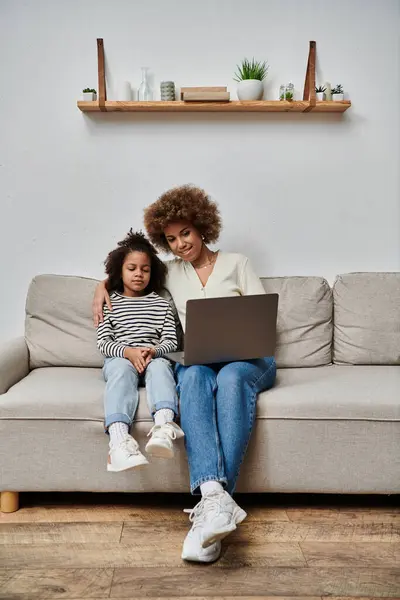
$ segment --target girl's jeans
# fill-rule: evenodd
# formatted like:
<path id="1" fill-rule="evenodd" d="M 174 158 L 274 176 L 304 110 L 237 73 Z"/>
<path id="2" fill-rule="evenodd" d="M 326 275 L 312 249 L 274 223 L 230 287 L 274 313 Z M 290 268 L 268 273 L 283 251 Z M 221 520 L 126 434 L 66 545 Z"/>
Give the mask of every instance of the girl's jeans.
<path id="1" fill-rule="evenodd" d="M 148 406 L 152 416 L 158 409 L 167 408 L 173 410 L 176 415 L 178 414 L 178 401 L 173 371 L 170 362 L 163 358 L 157 358 L 152 360 L 147 367 L 143 378 L 137 371 L 130 361 L 124 358 L 113 357 L 104 359 L 103 373 L 106 384 L 104 399 L 105 426 L 106 430 L 113 422 L 123 422 L 131 426 L 136 412 L 139 400 L 138 386 L 144 378 Z"/>
<path id="2" fill-rule="evenodd" d="M 199 493 L 199 485 L 207 481 L 216 480 L 223 484 L 230 494 L 234 491 L 241 464 L 247 448 L 255 418 L 257 394 L 272 387 L 276 376 L 276 364 L 273 356 L 263 359 L 208 365 L 184 366 L 176 363 L 175 372 L 180 400 L 181 426 L 184 432 L 190 472 L 191 493 Z"/>

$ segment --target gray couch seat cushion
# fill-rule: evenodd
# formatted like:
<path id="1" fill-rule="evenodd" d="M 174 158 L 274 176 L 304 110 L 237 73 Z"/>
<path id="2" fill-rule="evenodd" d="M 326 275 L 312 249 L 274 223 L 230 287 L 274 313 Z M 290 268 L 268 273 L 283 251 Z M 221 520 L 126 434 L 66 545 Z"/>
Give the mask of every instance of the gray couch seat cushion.
<path id="1" fill-rule="evenodd" d="M 31 371 L 29 375 L 11 388 L 7 393 L 0 397 L 0 419 L 13 419 L 74 420 L 103 421 L 104 417 L 103 401 L 105 385 L 101 369 L 90 368 L 60 367 L 46 367 Z M 145 390 L 140 387 L 140 401 L 136 421 L 151 421 L 145 398 Z"/>
<path id="2" fill-rule="evenodd" d="M 257 417 L 263 419 L 355 420 L 400 421 L 400 367 L 386 366 L 346 366 L 332 365 L 327 367 L 287 369 L 278 369 L 276 385 L 272 390 L 259 394 Z"/>
<path id="3" fill-rule="evenodd" d="M 400 367 L 369 366 L 363 367 L 338 366 L 312 368 L 282 369 L 278 370 L 277 384 L 273 389 L 260 394 L 257 407 L 257 419 L 301 419 L 386 420 L 393 421 L 400 420 Z M 105 386 L 100 368 L 48 367 L 34 370 L 25 378 L 0 397 L 0 419 L 35 419 L 52 420 L 103 421 L 103 396 Z M 140 387 L 140 401 L 135 421 L 151 421 L 145 397 L 145 390 Z"/>

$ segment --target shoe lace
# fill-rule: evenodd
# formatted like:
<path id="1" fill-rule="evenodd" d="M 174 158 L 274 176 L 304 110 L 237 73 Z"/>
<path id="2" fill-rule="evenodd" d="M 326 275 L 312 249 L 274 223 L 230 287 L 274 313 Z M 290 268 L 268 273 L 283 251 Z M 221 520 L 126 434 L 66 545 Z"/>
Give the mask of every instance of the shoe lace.
<path id="1" fill-rule="evenodd" d="M 193 523 L 193 527 L 200 526 L 202 525 L 203 521 L 207 519 L 207 517 L 214 516 L 220 512 L 221 505 L 220 502 L 219 493 L 209 493 L 203 497 L 201 501 L 192 509 L 184 509 L 183 513 L 184 512 L 189 514 L 189 520 Z"/>
<path id="2" fill-rule="evenodd" d="M 137 442 L 130 437 L 126 437 L 121 443 L 121 448 L 125 451 L 130 454 L 138 454 L 139 448 Z"/>
<path id="3" fill-rule="evenodd" d="M 147 435 L 147 437 L 149 437 L 153 435 L 156 437 L 165 437 L 166 434 L 169 437 L 173 440 L 177 439 L 177 434 L 175 429 L 173 425 L 171 423 L 167 423 L 163 425 L 153 425 L 153 426 Z"/>

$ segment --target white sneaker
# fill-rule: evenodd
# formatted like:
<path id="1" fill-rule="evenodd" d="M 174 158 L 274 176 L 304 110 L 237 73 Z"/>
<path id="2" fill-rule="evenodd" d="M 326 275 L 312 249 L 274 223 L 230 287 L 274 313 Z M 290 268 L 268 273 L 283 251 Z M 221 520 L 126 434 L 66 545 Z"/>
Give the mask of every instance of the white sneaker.
<path id="1" fill-rule="evenodd" d="M 174 458 L 173 440 L 184 437 L 184 433 L 180 427 L 174 422 L 169 422 L 162 425 L 154 425 L 147 436 L 150 437 L 145 449 L 147 453 L 153 456 L 164 458 Z"/>
<path id="2" fill-rule="evenodd" d="M 183 560 L 195 562 L 210 563 L 215 561 L 219 558 L 221 551 L 221 544 L 219 541 L 205 548 L 202 547 L 202 527 L 204 522 L 203 515 L 204 517 L 203 511 L 195 511 L 196 507 L 192 510 L 185 510 L 185 512 L 190 512 L 190 519 L 193 523 L 193 524 L 184 541 L 182 552 L 181 556 Z"/>
<path id="3" fill-rule="evenodd" d="M 230 533 L 236 529 L 238 525 L 246 518 L 247 514 L 242 508 L 240 508 L 230 495 L 225 491 L 216 491 L 205 495 L 197 506 L 193 510 L 199 512 L 203 521 L 201 542 L 204 549 L 224 538 Z"/>
<path id="4" fill-rule="evenodd" d="M 139 467 L 144 466 L 149 464 L 145 456 L 140 452 L 138 443 L 136 441 L 132 436 L 128 434 L 123 441 L 116 446 L 110 446 L 107 467 L 107 471 L 112 472 L 118 472 Z"/>

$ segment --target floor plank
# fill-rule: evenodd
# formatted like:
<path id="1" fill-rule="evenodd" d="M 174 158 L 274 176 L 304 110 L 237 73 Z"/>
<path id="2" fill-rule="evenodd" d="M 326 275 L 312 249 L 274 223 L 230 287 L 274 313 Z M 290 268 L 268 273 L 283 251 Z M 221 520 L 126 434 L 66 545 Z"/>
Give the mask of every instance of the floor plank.
<path id="1" fill-rule="evenodd" d="M 233 596 L 179 596 L 179 600 L 254 600 L 321 600 L 321 596 L 267 596 L 263 595 L 261 596 L 248 596 L 237 595 Z M 151 600 L 176 600 L 177 596 L 173 595 L 174 596 L 151 596 Z M 149 596 L 136 596 L 131 596 L 131 600 L 149 600 Z M 127 597 L 113 597 L 113 600 L 127 600 Z M 356 600 L 354 596 L 341 599 L 335 599 L 338 600 Z M 104 600 L 99 598 L 94 599 L 80 598 L 77 600 Z M 357 598 L 357 600 L 375 600 L 371 598 Z M 396 599 L 388 599 L 391 600 L 399 600 L 398 598 Z"/>
<path id="2" fill-rule="evenodd" d="M 2 524 L 0 528 L 0 550 L 2 545 L 11 545 L 52 544 L 73 542 L 84 543 L 118 542 L 120 540 L 123 524 L 122 522 L 112 522 L 110 523 L 59 523 L 7 524 Z"/>
<path id="3" fill-rule="evenodd" d="M 299 508 L 290 508 L 286 509 L 287 516 L 289 521 L 299 523 L 328 523 L 337 522 L 339 517 L 339 508 L 319 507 L 301 507 Z"/>
<path id="4" fill-rule="evenodd" d="M 85 598 L 89 599 L 96 598 L 101 599 L 109 597 L 114 569 L 92 569 L 88 570 L 82 569 L 63 569 L 53 570 L 49 569 L 37 570 L 22 570 L 9 570 L 7 580 L 2 582 L 0 588 L 0 600 L 48 600 Z"/>
<path id="5" fill-rule="evenodd" d="M 240 595 L 230 596 L 179 596 L 179 600 L 254 600 L 321 600 L 321 596 L 266 596 L 265 595 L 259 596 L 244 596 Z M 173 595 L 174 596 L 151 596 L 151 600 L 176 600 L 177 596 Z M 149 600 L 149 596 L 135 596 L 131 596 L 131 600 Z M 112 600 L 127 600 L 127 597 L 113 597 Z M 348 598 L 338 599 L 336 600 L 356 600 L 356 597 L 351 598 L 347 597 Z M 371 598 L 357 598 L 357 600 L 376 600 Z M 90 600 L 86 598 L 80 598 L 77 600 Z M 89 599 L 92 600 L 104 600 L 97 597 L 97 599 Z M 396 599 L 388 599 L 391 600 L 399 600 L 398 598 Z"/>
<path id="6" fill-rule="evenodd" d="M 347 522 L 352 522 L 356 521 L 366 523 L 400 523 L 400 506 L 399 508 L 387 509 L 380 508 L 358 509 L 340 509 L 338 515 L 338 522 L 342 523 Z"/>
<path id="7" fill-rule="evenodd" d="M 159 521 L 188 523 L 188 515 L 182 511 L 184 507 L 192 508 L 195 504 L 192 498 L 188 503 L 183 502 L 179 505 L 165 506 L 130 505 L 98 505 L 88 506 L 84 505 L 70 506 L 59 505 L 24 507 L 13 513 L 0 513 L 0 525 L 4 523 L 15 523 L 98 522 L 128 521 L 138 522 Z M 248 506 L 244 502 L 243 507 L 248 511 L 247 521 L 259 521 L 263 522 L 276 521 L 285 521 L 289 520 L 285 509 L 273 508 L 258 506 Z"/>
<path id="8" fill-rule="evenodd" d="M 205 567 L 194 565 L 189 569 L 168 570 L 164 569 L 116 569 L 111 590 L 111 598 L 118 597 L 123 598 L 130 597 L 132 589 L 139 590 L 143 596 L 175 596 L 214 595 L 217 588 L 220 596 L 237 596 L 244 588 L 248 595 L 278 595 L 282 596 L 311 595 L 362 595 L 380 598 L 400 595 L 400 571 L 392 569 L 378 569 L 326 568 L 293 568 L 277 567 L 226 569 L 208 569 L 205 576 Z"/>
<path id="9" fill-rule="evenodd" d="M 166 541 L 155 546 L 134 543 L 130 544 L 120 543 L 76 544 L 13 545 L 0 547 L 0 564 L 6 568 L 20 568 L 39 569 L 45 566 L 50 569 L 63 568 L 151 567 L 156 568 L 170 567 L 175 569 L 188 567 L 188 563 L 183 562 L 181 558 L 181 539 L 179 544 L 171 544 Z M 224 546 L 221 559 L 212 566 L 218 568 L 228 567 L 237 568 L 244 566 L 260 567 L 265 566 L 291 566 L 295 567 L 306 566 L 302 552 L 298 544 L 281 544 L 277 543 L 258 545 L 247 545 L 230 543 L 227 541 Z"/>
<path id="10" fill-rule="evenodd" d="M 102 522 L 125 521 L 148 521 L 149 517 L 158 521 L 187 521 L 187 515 L 183 513 L 183 507 L 177 507 L 175 511 L 165 507 L 154 507 L 150 509 L 146 506 L 120 505 L 114 505 L 100 505 L 86 506 L 88 505 L 66 506 L 60 505 L 25 507 L 14 513 L 0 513 L 0 524 L 4 523 L 77 522 Z"/>
<path id="11" fill-rule="evenodd" d="M 303 523 L 281 522 L 261 523 L 257 522 L 249 523 L 245 521 L 237 530 L 230 535 L 230 541 L 256 543 L 321 541 L 366 542 L 400 542 L 400 524 L 358 523 L 341 524 L 335 523 Z M 175 524 L 173 530 L 167 523 L 153 523 L 150 529 L 147 524 L 129 523 L 124 524 L 121 540 L 125 543 L 133 543 L 136 539 L 137 543 L 158 543 L 162 537 L 169 536 L 172 542 L 177 542 L 188 529 L 188 524 Z"/>
<path id="12" fill-rule="evenodd" d="M 302 522 L 323 523 L 327 522 L 350 523 L 358 522 L 363 523 L 396 523 L 400 522 L 400 508 L 385 508 L 381 507 L 364 509 L 366 508 L 316 507 L 311 506 L 309 507 L 293 507 L 286 509 L 289 520 L 293 522 Z"/>
<path id="13" fill-rule="evenodd" d="M 382 568 L 400 568 L 400 543 L 354 543 L 320 542 L 307 542 L 299 544 L 309 567 L 343 566 Z"/>

